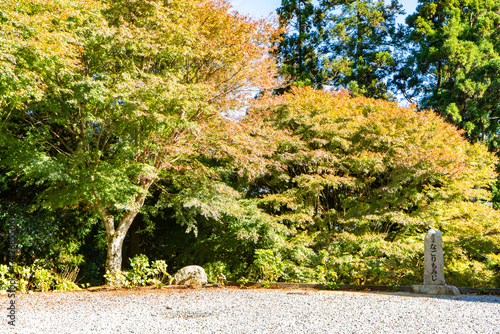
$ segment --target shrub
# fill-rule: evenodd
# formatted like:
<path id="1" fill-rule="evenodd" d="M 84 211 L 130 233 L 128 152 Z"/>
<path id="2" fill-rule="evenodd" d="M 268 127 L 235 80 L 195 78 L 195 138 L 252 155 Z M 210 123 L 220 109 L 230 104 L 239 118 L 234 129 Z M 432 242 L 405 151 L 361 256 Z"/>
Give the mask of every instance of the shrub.
<path id="1" fill-rule="evenodd" d="M 134 258 L 130 259 L 131 267 L 130 271 L 117 271 L 107 272 L 105 275 L 106 281 L 110 283 L 110 285 L 118 287 L 128 287 L 135 288 L 139 286 L 153 285 L 158 288 L 166 284 L 171 278 L 167 271 L 167 264 L 162 260 L 157 260 L 152 262 L 150 267 L 149 261 L 146 255 L 140 254 L 142 255 L 136 255 Z"/>
<path id="2" fill-rule="evenodd" d="M 167 269 L 167 265 L 165 261 L 163 260 L 157 260 L 152 262 L 151 266 L 150 273 L 152 277 L 149 279 L 149 283 L 153 285 L 158 288 L 166 284 L 170 281 L 171 277 L 172 276 L 168 274 Z"/>
<path id="3" fill-rule="evenodd" d="M 204 265 L 203 266 L 206 272 L 208 282 L 214 283 L 218 283 L 218 278 L 221 273 L 225 275 L 225 276 L 229 276 L 228 269 L 227 271 L 227 266 L 224 262 L 220 261 L 214 261 L 216 262 L 211 262 Z"/>
<path id="4" fill-rule="evenodd" d="M 131 269 L 127 272 L 126 276 L 131 286 L 135 287 L 138 286 L 145 286 L 149 281 L 150 276 L 152 275 L 152 271 L 149 267 L 149 261 L 146 255 L 141 254 L 136 256 L 130 260 Z"/>
<path id="5" fill-rule="evenodd" d="M 9 267 L 6 265 L 0 264 L 0 290 L 8 290 L 10 286 L 9 275 Z"/>
<path id="6" fill-rule="evenodd" d="M 283 267 L 283 262 L 282 262 L 279 254 L 275 254 L 272 250 L 266 249 L 257 249 L 255 252 L 255 259 L 254 263 L 259 269 L 262 282 L 276 282 L 278 278 L 282 275 Z"/>
<path id="7" fill-rule="evenodd" d="M 77 275 L 70 275 L 63 273 L 57 273 L 54 269 L 47 265 L 47 262 L 43 260 L 38 259 L 30 266 L 23 266 L 16 264 L 11 264 L 11 266 L 4 265 L 0 265 L 0 289 L 9 289 L 10 285 L 9 278 L 11 277 L 15 279 L 17 286 L 16 292 L 26 292 L 30 290 L 43 291 L 63 290 L 61 291 L 77 290 L 81 288 L 74 281 Z"/>

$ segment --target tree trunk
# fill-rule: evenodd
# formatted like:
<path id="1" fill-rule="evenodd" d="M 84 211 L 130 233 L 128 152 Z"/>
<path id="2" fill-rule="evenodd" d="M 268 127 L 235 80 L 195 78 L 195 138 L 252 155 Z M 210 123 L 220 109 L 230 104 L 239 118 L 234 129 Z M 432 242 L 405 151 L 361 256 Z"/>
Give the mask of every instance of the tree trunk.
<path id="1" fill-rule="evenodd" d="M 125 235 L 120 236 L 116 234 L 107 240 L 108 247 L 106 260 L 105 271 L 106 273 L 111 272 L 116 272 L 121 270 L 122 258 L 123 240 L 124 242 Z"/>
<path id="2" fill-rule="evenodd" d="M 146 192 L 153 182 L 151 179 L 150 181 L 143 183 L 143 185 L 146 191 L 144 193 L 138 194 L 134 203 L 135 205 L 133 210 L 128 211 L 119 223 L 117 228 L 115 228 L 115 221 L 113 217 L 104 206 L 98 204 L 98 209 L 103 219 L 103 224 L 104 222 L 107 238 L 107 247 L 108 245 L 105 269 L 105 273 L 112 272 L 121 271 L 123 247 L 123 242 L 132 223 L 135 218 L 144 204 L 146 196 Z M 110 281 L 106 280 L 106 284 L 112 283 Z"/>

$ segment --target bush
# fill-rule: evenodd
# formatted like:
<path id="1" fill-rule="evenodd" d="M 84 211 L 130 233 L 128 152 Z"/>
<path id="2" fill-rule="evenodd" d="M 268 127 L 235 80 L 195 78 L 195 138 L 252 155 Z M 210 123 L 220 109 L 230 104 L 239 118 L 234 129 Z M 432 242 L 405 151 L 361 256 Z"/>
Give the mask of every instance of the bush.
<path id="1" fill-rule="evenodd" d="M 167 269 L 167 265 L 165 261 L 163 260 L 157 260 L 152 262 L 150 272 L 151 276 L 152 276 L 149 281 L 150 284 L 153 285 L 158 288 L 168 283 L 169 283 L 170 279 L 171 279 L 171 275 L 168 274 Z"/>
<path id="2" fill-rule="evenodd" d="M 126 276 L 132 286 L 136 287 L 137 286 L 145 286 L 149 281 L 150 276 L 152 275 L 152 271 L 149 267 L 149 261 L 146 255 L 141 254 L 136 256 L 130 260 L 131 269 L 127 272 Z"/>
<path id="3" fill-rule="evenodd" d="M 126 287 L 135 288 L 139 286 L 153 285 L 158 288 L 166 284 L 171 278 L 167 271 L 167 264 L 162 260 L 157 260 L 152 262 L 150 267 L 149 261 L 146 255 L 140 254 L 142 255 L 136 255 L 134 258 L 130 259 L 131 267 L 130 271 L 119 271 L 107 272 L 105 275 L 106 280 L 111 283 L 111 285 L 119 287 Z"/>
<path id="4" fill-rule="evenodd" d="M 278 278 L 282 275 L 283 267 L 283 262 L 282 262 L 279 254 L 275 254 L 272 250 L 264 249 L 257 249 L 255 252 L 255 259 L 254 263 L 259 269 L 261 281 L 267 283 L 272 282 L 276 282 Z"/>
<path id="5" fill-rule="evenodd" d="M 58 273 L 52 268 L 46 266 L 46 261 L 40 260 L 36 260 L 31 266 L 23 266 L 16 264 L 12 264 L 10 267 L 6 265 L 0 265 L 0 290 L 7 290 L 11 288 L 9 278 L 14 278 L 17 285 L 16 291 L 21 292 L 26 292 L 30 290 L 41 291 L 52 291 L 57 290 L 62 291 L 79 290 L 80 288 L 74 281 L 76 275 L 68 275 L 64 273 Z"/>
<path id="6" fill-rule="evenodd" d="M 203 266 L 206 272 L 208 282 L 214 283 L 218 283 L 218 278 L 221 273 L 225 275 L 226 277 L 229 276 L 226 263 L 225 263 L 221 261 L 214 261 L 216 262 L 211 262 L 204 265 Z"/>
<path id="7" fill-rule="evenodd" d="M 36 289 L 42 291 L 49 291 L 50 287 L 55 285 L 54 284 L 54 278 L 51 272 L 48 270 L 44 268 L 39 267 L 35 267 L 32 272 L 33 286 Z"/>
<path id="8" fill-rule="evenodd" d="M 10 286 L 9 275 L 9 267 L 6 265 L 1 265 L 0 263 L 0 290 L 8 290 Z"/>

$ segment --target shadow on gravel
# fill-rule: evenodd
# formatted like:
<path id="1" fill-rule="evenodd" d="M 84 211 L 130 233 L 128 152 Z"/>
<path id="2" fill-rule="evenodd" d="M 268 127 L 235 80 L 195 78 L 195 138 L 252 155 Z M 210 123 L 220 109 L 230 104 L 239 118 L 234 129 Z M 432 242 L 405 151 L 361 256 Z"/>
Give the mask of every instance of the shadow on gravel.
<path id="1" fill-rule="evenodd" d="M 423 295 L 426 296 L 431 297 L 437 299 L 443 299 L 452 300 L 463 301 L 481 303 L 493 303 L 500 304 L 500 296 L 475 295 L 471 295 L 449 296 L 435 296 Z"/>
<path id="2" fill-rule="evenodd" d="M 457 296 L 434 295 L 413 293 L 414 292 L 368 292 L 368 291 L 364 293 L 367 293 L 381 295 L 387 295 L 403 297 L 422 298 L 426 298 L 450 300 L 471 302 L 480 303 L 487 303 L 500 304 L 500 296 L 496 295 L 482 295 L 464 294 Z"/>

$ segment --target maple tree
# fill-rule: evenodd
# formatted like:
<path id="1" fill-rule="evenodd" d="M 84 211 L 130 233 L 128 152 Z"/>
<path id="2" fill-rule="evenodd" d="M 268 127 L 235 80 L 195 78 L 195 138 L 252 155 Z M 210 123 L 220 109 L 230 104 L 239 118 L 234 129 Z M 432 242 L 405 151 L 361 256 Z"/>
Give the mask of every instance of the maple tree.
<path id="1" fill-rule="evenodd" d="M 273 61 L 266 55 L 274 34 L 274 28 L 263 20 L 254 20 L 229 11 L 229 5 L 223 1 L 157 1 L 135 0 L 107 1 L 53 1 L 38 0 L 27 2 L 5 1 L 0 4 L 2 37 L 0 121 L 3 131 L 0 144 L 8 151 L 2 156 L 2 163 L 24 181 L 44 186 L 43 192 L 39 194 L 39 204 L 46 208 L 71 207 L 83 203 L 84 209 L 92 211 L 105 225 L 107 247 L 106 271 L 121 270 L 123 240 L 153 187 L 160 180 L 185 173 L 216 185 L 214 173 L 195 157 L 201 153 L 198 141 L 214 132 L 212 125 L 229 124 L 221 116 L 238 106 L 251 90 L 268 88 L 273 81 Z M 210 212 L 222 210 L 214 204 Z M 198 202 L 190 207 L 206 207 Z M 230 189 L 218 187 L 221 193 Z"/>
<path id="2" fill-rule="evenodd" d="M 396 103 L 362 97 L 350 98 L 348 92 L 331 92 L 295 88 L 288 94 L 259 101 L 251 113 L 288 134 L 280 140 L 274 158 L 287 167 L 258 177 L 248 193 L 269 217 L 270 234 L 267 248 L 274 249 L 288 265 L 282 276 L 289 280 L 299 280 L 306 272 L 310 279 L 326 279 L 327 273 L 313 276 L 327 267 L 343 283 L 414 284 L 419 281 L 419 260 L 423 245 L 421 237 L 432 226 L 443 232 L 450 280 L 461 280 L 470 263 L 475 269 L 481 263 L 484 282 L 489 285 L 495 284 L 495 263 L 498 263 L 499 213 L 484 203 L 492 197 L 487 187 L 495 180 L 495 164 L 498 160 L 481 144 L 470 144 L 456 128 L 431 111 L 416 112 L 415 108 L 401 108 Z M 471 244 L 477 239 L 480 251 Z"/>

